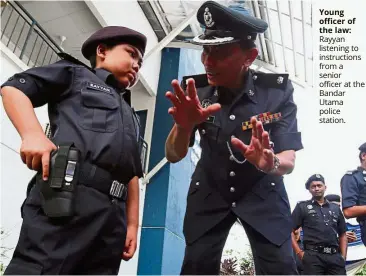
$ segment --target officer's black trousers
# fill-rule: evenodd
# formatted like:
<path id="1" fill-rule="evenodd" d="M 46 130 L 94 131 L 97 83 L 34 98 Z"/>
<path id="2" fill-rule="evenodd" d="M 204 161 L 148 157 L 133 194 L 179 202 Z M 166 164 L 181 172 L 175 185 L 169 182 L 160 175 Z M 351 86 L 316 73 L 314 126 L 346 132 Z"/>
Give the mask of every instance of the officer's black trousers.
<path id="1" fill-rule="evenodd" d="M 220 271 L 220 266 L 222 253 L 227 237 L 232 226 L 236 220 L 236 216 L 232 213 L 213 228 L 191 244 L 186 245 L 185 255 L 181 271 L 181 275 L 218 275 Z M 298 275 L 295 263 L 291 241 L 291 237 L 280 246 L 275 246 L 248 224 L 242 221 L 245 230 L 250 242 L 254 259 L 256 275 Z"/>
<path id="2" fill-rule="evenodd" d="M 111 198 L 94 189 L 80 185 L 77 186 L 75 205 L 76 214 L 71 220 L 51 220 L 45 216 L 41 207 L 40 188 L 36 185 L 32 189 L 22 208 L 23 222 L 18 243 L 11 261 L 4 274 L 16 274 L 20 275 L 29 274 L 117 274 L 118 272 L 124 247 L 126 235 L 126 222 L 125 203 Z"/>
<path id="3" fill-rule="evenodd" d="M 324 254 L 308 250 L 306 250 L 302 259 L 304 270 L 304 275 L 346 275 L 345 261 L 340 253 L 332 254 Z"/>

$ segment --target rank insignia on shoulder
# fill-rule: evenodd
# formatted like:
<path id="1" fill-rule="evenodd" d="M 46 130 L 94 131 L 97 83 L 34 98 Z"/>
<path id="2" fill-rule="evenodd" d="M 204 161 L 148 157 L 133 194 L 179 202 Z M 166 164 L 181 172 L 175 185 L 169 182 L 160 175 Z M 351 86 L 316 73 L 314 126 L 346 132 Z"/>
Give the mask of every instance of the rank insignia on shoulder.
<path id="1" fill-rule="evenodd" d="M 354 175 L 352 174 L 356 171 L 352 170 L 350 170 L 345 173 L 348 175 Z"/>
<path id="2" fill-rule="evenodd" d="M 280 120 L 282 116 L 280 112 L 279 113 L 271 114 L 270 112 L 266 112 L 255 116 L 253 117 L 256 117 L 258 121 L 261 121 L 263 125 L 278 121 Z M 242 123 L 242 129 L 243 131 L 254 128 L 253 127 L 253 126 L 249 120 Z"/>

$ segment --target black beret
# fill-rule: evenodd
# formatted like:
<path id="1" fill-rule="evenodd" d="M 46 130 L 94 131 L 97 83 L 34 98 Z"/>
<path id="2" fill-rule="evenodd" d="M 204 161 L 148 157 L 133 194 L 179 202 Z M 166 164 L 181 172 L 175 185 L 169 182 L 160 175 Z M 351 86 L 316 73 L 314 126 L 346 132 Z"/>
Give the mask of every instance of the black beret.
<path id="1" fill-rule="evenodd" d="M 126 27 L 118 26 L 109 26 L 101 29 L 92 34 L 83 44 L 81 50 L 84 57 L 88 59 L 95 54 L 96 48 L 99 44 L 105 42 L 110 41 L 116 43 L 126 43 L 136 47 L 140 51 L 143 57 L 145 50 L 147 41 L 146 36 L 138 32 L 133 30 Z"/>
<path id="2" fill-rule="evenodd" d="M 250 15 L 249 11 L 240 6 L 232 6 L 226 7 L 214 1 L 206 1 L 199 9 L 197 13 L 197 18 L 200 23 L 205 26 L 205 30 L 204 34 L 194 38 L 191 43 L 202 45 L 217 45 L 231 43 L 241 41 L 247 41 L 252 43 L 256 40 L 257 33 L 262 33 L 267 30 L 268 25 L 266 22 Z"/>
<path id="3" fill-rule="evenodd" d="M 331 202 L 336 202 L 340 203 L 340 196 L 335 194 L 329 194 L 325 196 L 325 200 L 326 199 Z"/>
<path id="4" fill-rule="evenodd" d="M 323 176 L 319 174 L 315 174 L 313 175 L 306 181 L 305 185 L 306 189 L 309 189 L 309 185 L 310 187 L 311 182 L 316 181 L 322 181 L 325 185 L 325 181 Z"/>
<path id="5" fill-rule="evenodd" d="M 362 152 L 366 152 L 366 143 L 363 143 L 359 148 L 360 151 Z"/>

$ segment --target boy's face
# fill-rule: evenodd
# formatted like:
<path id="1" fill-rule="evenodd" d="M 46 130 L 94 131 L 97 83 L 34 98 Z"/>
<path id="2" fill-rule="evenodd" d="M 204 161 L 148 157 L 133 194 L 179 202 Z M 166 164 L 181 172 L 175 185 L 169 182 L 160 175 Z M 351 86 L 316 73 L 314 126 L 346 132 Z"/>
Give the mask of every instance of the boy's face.
<path id="1" fill-rule="evenodd" d="M 111 72 L 114 76 L 119 82 L 123 88 L 127 88 L 133 86 L 137 82 L 138 78 L 138 72 L 141 67 L 142 63 L 142 56 L 139 50 L 135 47 L 131 45 L 127 44 L 120 44 L 115 46 L 111 48 L 107 48 L 102 44 L 97 47 L 97 59 L 96 68 L 103 68 Z"/>

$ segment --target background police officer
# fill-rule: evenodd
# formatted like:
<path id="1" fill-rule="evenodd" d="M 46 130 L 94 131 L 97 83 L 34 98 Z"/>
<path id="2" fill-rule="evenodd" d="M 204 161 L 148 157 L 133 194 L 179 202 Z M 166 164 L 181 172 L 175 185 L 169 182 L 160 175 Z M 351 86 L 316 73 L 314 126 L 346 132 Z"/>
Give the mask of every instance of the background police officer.
<path id="1" fill-rule="evenodd" d="M 294 238 L 292 242 L 296 254 L 302 259 L 305 275 L 346 275 L 345 262 L 347 250 L 346 224 L 342 212 L 337 204 L 331 203 L 324 198 L 324 194 L 326 189 L 324 178 L 320 174 L 315 174 L 308 179 L 305 185 L 306 189 L 308 189 L 312 196 L 311 200 L 299 202 L 296 206 L 292 214 L 293 222 L 293 229 L 295 230 L 302 226 L 303 234 L 304 251 L 300 248 Z"/>
<path id="2" fill-rule="evenodd" d="M 346 218 L 356 218 L 360 225 L 361 233 L 361 239 L 366 247 L 366 142 L 359 147 L 360 153 L 359 152 L 360 165 L 357 169 L 352 171 L 348 171 L 343 177 L 341 181 L 342 202 L 342 206 L 344 214 Z"/>
<path id="3" fill-rule="evenodd" d="M 258 33 L 265 32 L 268 23 L 251 16 L 240 7 L 235 11 L 210 0 L 200 7 L 197 14 L 198 21 L 206 27 L 205 33 L 192 41 L 203 46 L 202 61 L 206 70 L 206 74 L 183 79 L 183 89 L 175 79 L 172 84 L 175 93 L 169 92 L 165 95 L 174 103 L 169 112 L 176 121 L 166 142 L 166 157 L 171 162 L 177 162 L 186 156 L 189 146 L 193 146 L 195 130 L 200 132 L 202 153 L 193 176 L 188 193 L 187 206 L 183 229 L 186 241 L 186 249 L 181 274 L 219 274 L 220 262 L 223 248 L 230 229 L 237 218 L 241 220 L 251 244 L 257 274 L 297 274 L 291 243 L 291 220 L 289 204 L 282 175 L 291 172 L 294 167 L 295 151 L 302 148 L 300 134 L 297 129 L 296 106 L 293 101 L 293 87 L 286 74 L 267 74 L 250 70 L 249 67 L 258 55 L 254 42 Z M 257 119 L 252 117 L 258 115 Z"/>
<path id="4" fill-rule="evenodd" d="M 61 55 L 64 59 L 48 66 L 33 68 L 15 75 L 2 85 L 1 89 L 5 110 L 22 138 L 20 153 L 23 162 L 31 169 L 39 171 L 38 178 L 33 178 L 30 184 L 31 190 L 22 207 L 23 222 L 19 240 L 12 259 L 5 274 L 117 274 L 121 259 L 129 260 L 136 250 L 138 222 L 138 178 L 143 175 L 138 150 L 138 124 L 128 101 L 129 92 L 127 88 L 132 86 L 136 82 L 146 44 L 146 37 L 136 31 L 122 27 L 110 26 L 97 31 L 83 44 L 82 53 L 86 58 L 91 60 L 94 70 L 66 54 Z M 72 142 L 80 152 L 78 183 L 74 191 L 75 195 L 74 216 L 70 217 L 55 218 L 46 216 L 45 194 L 41 193 L 41 187 L 45 187 L 45 182 L 53 183 L 52 174 L 53 168 L 49 168 L 50 154 L 57 146 Z M 50 122 L 52 134 L 50 139 L 46 138 L 32 108 L 48 104 Z M 128 199 L 125 203 L 127 186 L 128 183 Z"/>
<path id="5" fill-rule="evenodd" d="M 325 199 L 332 203 L 337 204 L 339 206 L 341 206 L 341 199 L 339 195 L 333 194 L 329 194 L 325 196 Z M 356 234 L 352 231 L 347 231 L 346 234 L 348 243 L 353 242 L 357 240 L 357 238 Z"/>

